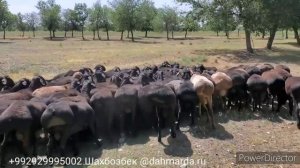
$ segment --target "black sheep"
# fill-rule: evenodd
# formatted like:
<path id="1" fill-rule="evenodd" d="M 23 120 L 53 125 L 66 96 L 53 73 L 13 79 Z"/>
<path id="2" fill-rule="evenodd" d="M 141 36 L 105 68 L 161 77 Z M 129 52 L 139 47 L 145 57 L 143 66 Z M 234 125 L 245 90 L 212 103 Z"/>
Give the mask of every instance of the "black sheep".
<path id="1" fill-rule="evenodd" d="M 255 111 L 257 107 L 257 106 L 261 109 L 262 102 L 267 99 L 268 93 L 267 95 L 268 84 L 260 75 L 254 74 L 252 76 L 251 75 L 247 81 L 247 88 L 250 93 L 251 99 L 252 97 L 252 101 L 253 111 Z"/>
<path id="2" fill-rule="evenodd" d="M 161 133 L 162 125 L 165 124 L 163 121 L 166 121 L 167 126 L 170 128 L 170 133 L 173 138 L 177 137 L 176 136 L 175 129 L 175 120 L 176 100 L 176 96 L 173 90 L 170 88 L 166 86 L 162 85 L 156 85 L 152 84 L 154 85 L 148 85 L 140 88 L 138 92 L 139 104 L 139 109 L 143 117 L 143 123 L 146 125 L 155 126 L 155 122 L 157 124 L 158 134 L 158 141 L 161 142 Z"/>

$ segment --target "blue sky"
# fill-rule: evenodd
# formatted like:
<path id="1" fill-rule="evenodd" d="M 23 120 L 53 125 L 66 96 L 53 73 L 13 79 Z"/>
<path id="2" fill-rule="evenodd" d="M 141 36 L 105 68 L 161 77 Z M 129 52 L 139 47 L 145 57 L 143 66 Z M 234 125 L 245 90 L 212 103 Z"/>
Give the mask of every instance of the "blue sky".
<path id="1" fill-rule="evenodd" d="M 35 11 L 37 11 L 36 7 L 35 7 L 38 1 L 39 0 L 7 0 L 9 7 L 10 11 L 15 14 L 19 12 L 24 13 Z M 56 0 L 56 3 L 60 4 L 63 9 L 69 8 L 73 8 L 75 3 L 85 3 L 89 6 L 87 7 L 91 7 L 96 0 Z M 156 7 L 162 7 L 165 5 L 166 5 L 179 8 L 179 10 L 186 10 L 189 8 L 181 6 L 173 0 L 153 0 L 155 4 Z M 108 0 L 101 0 L 101 3 L 104 4 L 108 4 Z"/>

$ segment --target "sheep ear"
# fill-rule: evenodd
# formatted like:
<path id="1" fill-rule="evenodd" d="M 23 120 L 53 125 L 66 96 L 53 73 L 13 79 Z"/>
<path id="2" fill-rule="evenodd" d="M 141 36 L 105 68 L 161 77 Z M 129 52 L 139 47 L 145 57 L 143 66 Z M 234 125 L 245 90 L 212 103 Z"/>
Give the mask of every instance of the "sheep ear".
<path id="1" fill-rule="evenodd" d="M 40 79 L 40 83 L 45 86 L 46 85 L 45 81 L 41 78 Z"/>
<path id="2" fill-rule="evenodd" d="M 28 85 L 27 84 L 27 81 L 23 81 L 22 84 L 24 86 Z"/>
<path id="3" fill-rule="evenodd" d="M 2 84 L 5 85 L 7 84 L 7 79 L 5 78 L 2 79 Z"/>

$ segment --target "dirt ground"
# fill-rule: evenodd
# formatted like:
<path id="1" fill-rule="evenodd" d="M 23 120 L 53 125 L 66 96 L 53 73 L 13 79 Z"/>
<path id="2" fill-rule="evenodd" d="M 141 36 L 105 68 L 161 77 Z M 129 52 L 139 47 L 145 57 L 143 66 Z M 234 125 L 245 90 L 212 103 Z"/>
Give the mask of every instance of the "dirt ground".
<path id="1" fill-rule="evenodd" d="M 215 66 L 221 69 L 242 64 L 254 64 L 268 62 L 285 64 L 290 67 L 293 75 L 300 75 L 300 48 L 296 46 L 294 39 L 283 39 L 279 33 L 275 41 L 273 50 L 264 49 L 267 41 L 258 37 L 253 39 L 256 54 L 249 54 L 245 52 L 245 41 L 242 37 L 238 38 L 235 33 L 229 40 L 224 37 L 217 37 L 212 33 L 192 33 L 190 38 L 185 40 L 178 36 L 176 40 L 167 41 L 159 34 L 154 34 L 155 37 L 146 39 L 139 37 L 135 43 L 127 41 L 121 42 L 116 40 L 119 38 L 117 32 L 112 35 L 112 41 L 82 41 L 78 38 L 55 41 L 49 41 L 43 38 L 31 39 L 13 39 L 13 34 L 9 40 L 0 40 L 0 69 L 2 74 L 8 74 L 15 79 L 26 77 L 30 78 L 34 74 L 41 74 L 49 78 L 56 74 L 71 69 L 77 69 L 84 66 L 92 67 L 99 63 L 106 65 L 108 69 L 118 66 L 122 68 L 129 67 L 136 65 L 141 66 L 149 64 L 158 64 L 166 60 L 171 62 L 176 61 L 182 64 L 187 65 L 202 63 L 207 66 Z M 194 165 L 147 165 L 147 167 L 217 167 L 223 168 L 232 167 L 300 167 L 300 165 L 236 165 L 236 152 L 243 151 L 275 152 L 277 151 L 300 152 L 300 132 L 296 126 L 295 118 L 288 115 L 286 107 L 278 114 L 272 112 L 266 107 L 260 112 L 251 112 L 249 107 L 239 112 L 235 109 L 228 110 L 227 112 L 215 110 L 215 121 L 217 125 L 216 130 L 211 130 L 207 125 L 205 116 L 201 118 L 196 126 L 190 128 L 187 123 L 183 124 L 175 139 L 170 138 L 167 130 L 164 130 L 163 144 L 158 143 L 155 131 L 151 130 L 141 133 L 135 138 L 127 137 L 124 144 L 114 143 L 105 143 L 100 150 L 89 142 L 80 145 L 81 157 L 120 159 L 124 158 L 131 159 L 137 159 L 138 165 L 124 167 L 140 167 L 139 162 L 142 157 L 170 159 L 200 159 L 206 164 Z M 90 167 L 116 167 L 103 165 Z"/>

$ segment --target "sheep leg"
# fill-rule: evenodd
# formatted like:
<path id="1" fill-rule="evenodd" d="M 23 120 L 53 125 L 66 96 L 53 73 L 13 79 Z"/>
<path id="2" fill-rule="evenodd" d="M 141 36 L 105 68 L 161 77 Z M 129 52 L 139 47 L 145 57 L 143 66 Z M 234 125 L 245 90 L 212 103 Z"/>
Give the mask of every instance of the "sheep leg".
<path id="1" fill-rule="evenodd" d="M 175 114 L 171 113 L 171 117 L 170 115 L 167 119 L 168 120 L 168 124 L 170 127 L 170 134 L 172 138 L 176 138 L 176 134 L 175 129 L 176 125 L 175 124 L 175 120 L 176 120 L 174 115 Z M 175 109 L 171 109 L 171 111 L 175 111 Z"/>
<path id="2" fill-rule="evenodd" d="M 195 113 L 196 109 L 196 106 L 193 102 L 192 104 L 191 117 L 190 127 L 191 126 L 195 125 L 194 124 Z"/>
<path id="3" fill-rule="evenodd" d="M 176 129 L 179 130 L 180 128 L 180 120 L 182 116 L 182 110 L 180 100 L 178 100 L 176 112 L 177 112 L 177 120 Z"/>
<path id="4" fill-rule="evenodd" d="M 158 107 L 155 107 L 157 119 L 157 123 L 158 135 L 158 142 L 161 142 L 161 122 L 160 124 L 161 120 L 160 115 L 158 109 Z"/>
<path id="5" fill-rule="evenodd" d="M 79 151 L 76 145 L 76 142 L 78 138 L 76 134 L 75 136 L 73 136 L 71 140 L 71 144 L 73 152 L 73 156 L 76 157 L 77 155 L 78 157 Z"/>
<path id="6" fill-rule="evenodd" d="M 300 128 L 300 106 L 299 102 L 296 102 L 296 108 L 297 122 L 297 126 L 299 130 Z"/>
<path id="7" fill-rule="evenodd" d="M 62 137 L 61 137 L 59 146 L 61 151 L 61 156 L 64 157 L 65 155 L 66 145 L 68 140 L 70 136 L 71 130 L 69 126 L 67 126 L 67 129 L 66 127 L 62 134 Z"/>
<path id="8" fill-rule="evenodd" d="M 292 117 L 293 115 L 293 101 L 292 97 L 289 96 L 288 98 L 289 104 L 289 113 Z"/>
<path id="9" fill-rule="evenodd" d="M 124 138 L 125 136 L 124 130 L 124 126 L 125 114 L 124 113 L 126 112 L 121 111 L 120 118 L 119 117 L 120 121 L 120 138 Z"/>
<path id="10" fill-rule="evenodd" d="M 136 109 L 137 108 L 133 107 L 131 117 L 131 134 L 134 136 L 136 136 L 136 124 L 135 126 L 136 118 Z"/>
<path id="11" fill-rule="evenodd" d="M 1 167 L 5 167 L 5 158 L 6 148 L 7 140 L 7 136 L 6 132 L 3 136 L 3 139 L 1 143 L 0 150 L 0 165 Z"/>
<path id="12" fill-rule="evenodd" d="M 90 126 L 90 130 L 92 133 L 94 140 L 96 144 L 99 148 L 102 146 L 102 140 L 97 138 L 99 138 L 99 136 L 97 132 L 96 134 L 97 130 L 96 132 L 97 128 L 96 130 L 97 126 L 95 120 L 92 122 L 91 122 Z"/>
<path id="13" fill-rule="evenodd" d="M 49 157 L 53 156 L 52 155 L 52 151 L 54 144 L 53 146 L 54 140 L 54 136 L 51 132 L 50 135 L 48 137 L 47 150 L 47 154 L 45 154 Z M 46 131 L 45 134 L 47 134 Z"/>
<path id="14" fill-rule="evenodd" d="M 207 110 L 209 121 L 211 125 L 212 129 L 215 129 L 213 113 L 213 109 L 212 105 L 213 101 L 212 103 L 212 97 L 211 97 L 209 98 L 208 99 L 208 106 L 209 110 Z"/>

